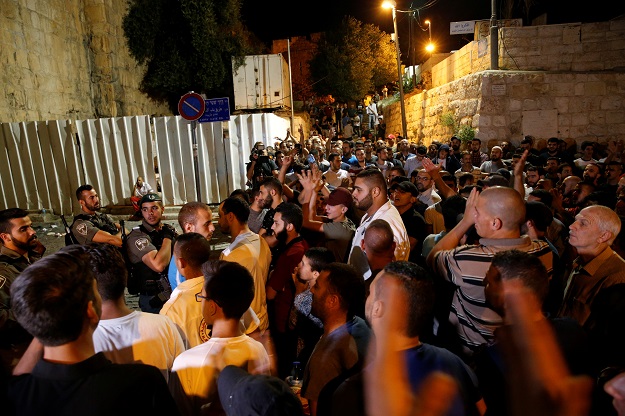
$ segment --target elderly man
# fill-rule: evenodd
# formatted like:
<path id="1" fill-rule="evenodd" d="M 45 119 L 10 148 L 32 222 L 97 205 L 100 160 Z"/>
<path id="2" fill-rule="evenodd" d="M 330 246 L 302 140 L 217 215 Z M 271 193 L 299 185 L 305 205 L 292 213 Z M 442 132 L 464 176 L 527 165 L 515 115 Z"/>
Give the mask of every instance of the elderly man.
<path id="1" fill-rule="evenodd" d="M 542 241 L 533 241 L 527 236 L 521 236 L 520 228 L 525 220 L 525 203 L 520 194 L 511 188 L 497 186 L 486 189 L 480 194 L 473 188 L 467 201 L 464 215 L 457 225 L 444 236 L 432 249 L 427 258 L 427 263 L 439 276 L 452 283 L 454 291 L 449 320 L 457 335 L 462 348 L 463 353 L 470 356 L 477 347 L 493 340 L 493 330 L 502 324 L 501 317 L 487 305 L 484 295 L 483 282 L 492 258 L 496 252 L 511 249 L 516 249 L 538 256 L 551 275 L 553 255 L 547 243 Z M 472 226 L 480 237 L 479 244 L 464 246 L 459 246 L 462 239 Z"/>
<path id="2" fill-rule="evenodd" d="M 564 300 L 558 315 L 572 317 L 582 325 L 593 327 L 593 322 L 589 321 L 594 302 L 600 295 L 602 291 L 612 286 L 625 283 L 625 261 L 615 252 L 610 247 L 620 232 L 621 222 L 617 214 L 607 206 L 593 205 L 583 209 L 576 215 L 574 223 L 570 225 L 570 233 L 569 242 L 576 250 L 578 256 L 574 263 L 574 268 L 570 275 L 566 284 Z"/>

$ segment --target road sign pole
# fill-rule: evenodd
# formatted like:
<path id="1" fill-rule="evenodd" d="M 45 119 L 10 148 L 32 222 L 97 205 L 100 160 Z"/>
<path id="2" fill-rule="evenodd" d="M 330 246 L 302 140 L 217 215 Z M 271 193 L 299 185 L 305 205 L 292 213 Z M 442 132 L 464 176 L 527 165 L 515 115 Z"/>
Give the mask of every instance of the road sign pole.
<path id="1" fill-rule="evenodd" d="M 196 131 L 198 123 L 196 121 L 192 121 L 192 144 L 194 164 L 194 168 L 195 180 L 197 195 L 197 202 L 201 202 L 200 179 L 199 173 L 198 150 Z"/>

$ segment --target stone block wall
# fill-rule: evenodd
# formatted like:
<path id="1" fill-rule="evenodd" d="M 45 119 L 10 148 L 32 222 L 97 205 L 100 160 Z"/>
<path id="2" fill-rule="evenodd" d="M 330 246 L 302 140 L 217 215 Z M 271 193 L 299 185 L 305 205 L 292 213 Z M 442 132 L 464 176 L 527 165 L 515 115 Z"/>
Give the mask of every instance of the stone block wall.
<path id="1" fill-rule="evenodd" d="M 121 26 L 122 19 L 126 12 L 127 2 L 123 0 L 18 0 L 2 2 L 0 22 L 0 82 L 3 88 L 0 97 L 0 122 L 34 121 L 72 118 L 79 119 L 150 114 L 167 115 L 172 114 L 165 105 L 156 104 L 138 90 L 143 71 L 129 55 Z"/>
<path id="2" fill-rule="evenodd" d="M 493 140 L 507 140 L 517 145 L 525 134 L 533 134 L 539 139 L 546 139 L 552 135 L 565 139 L 572 139 L 579 144 L 584 140 L 602 141 L 625 139 L 625 19 L 601 23 L 543 26 L 500 29 L 499 70 L 491 72 L 488 39 L 472 42 L 432 67 L 431 82 L 425 91 L 405 97 L 408 138 L 428 145 L 434 140 L 447 141 L 453 132 L 450 128 L 441 124 L 440 115 L 451 111 L 459 123 L 472 125 L 484 145 Z M 388 131 L 401 130 L 400 104 L 383 109 Z M 535 115 L 546 113 L 544 120 Z"/>

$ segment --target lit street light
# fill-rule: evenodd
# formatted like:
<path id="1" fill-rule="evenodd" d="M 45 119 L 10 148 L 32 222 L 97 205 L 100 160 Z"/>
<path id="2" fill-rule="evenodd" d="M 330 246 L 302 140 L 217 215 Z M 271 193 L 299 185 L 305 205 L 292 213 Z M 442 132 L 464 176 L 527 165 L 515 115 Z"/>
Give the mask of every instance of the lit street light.
<path id="1" fill-rule="evenodd" d="M 429 33 L 429 42 L 426 46 L 426 51 L 430 53 L 431 54 L 434 50 L 434 44 L 432 43 L 432 39 L 431 32 L 432 34 L 431 27 L 431 22 L 428 20 L 427 19 L 424 23 L 428 25 Z"/>
<path id="2" fill-rule="evenodd" d="M 405 106 L 404 99 L 403 82 L 403 78 L 401 68 L 401 59 L 397 25 L 397 13 L 396 4 L 395 0 L 385 0 L 382 5 L 383 8 L 391 8 L 394 27 L 395 40 L 397 65 L 398 73 L 398 80 L 400 95 L 400 100 L 402 123 L 402 136 L 407 139 L 407 128 Z"/>

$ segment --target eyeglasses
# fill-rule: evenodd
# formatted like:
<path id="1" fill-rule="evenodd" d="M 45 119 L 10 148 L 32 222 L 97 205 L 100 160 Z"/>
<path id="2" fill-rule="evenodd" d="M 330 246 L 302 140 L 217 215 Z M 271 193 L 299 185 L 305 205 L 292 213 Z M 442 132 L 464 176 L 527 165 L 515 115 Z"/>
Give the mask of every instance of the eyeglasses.
<path id="1" fill-rule="evenodd" d="M 207 301 L 210 300 L 214 302 L 216 304 L 221 308 L 222 307 L 219 302 L 218 302 L 214 299 L 204 296 L 201 295 L 201 292 L 199 292 L 195 294 L 196 303 L 197 302 L 201 302 L 202 299 L 207 300 Z"/>

